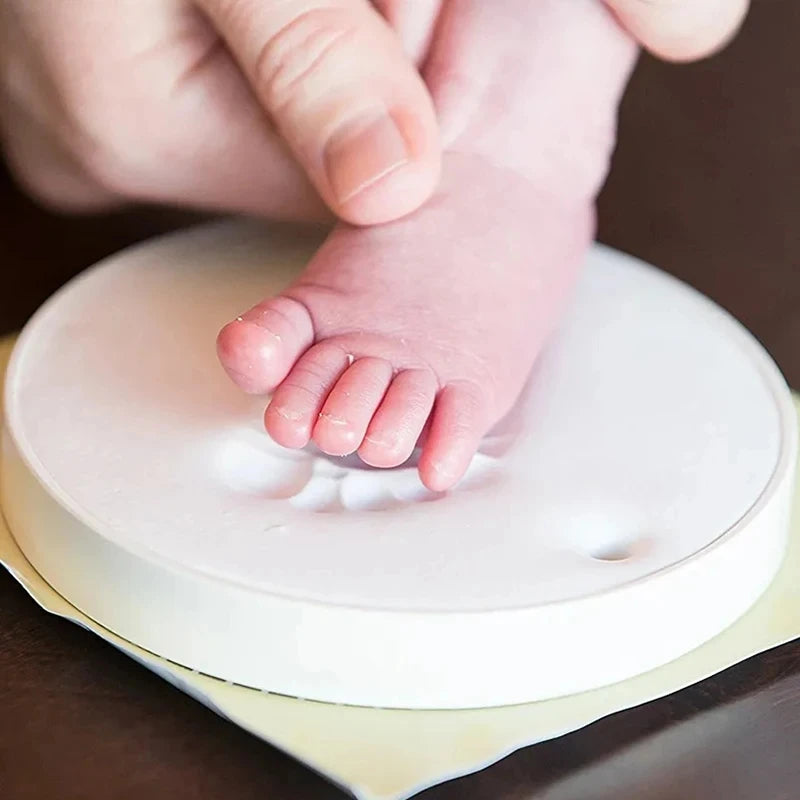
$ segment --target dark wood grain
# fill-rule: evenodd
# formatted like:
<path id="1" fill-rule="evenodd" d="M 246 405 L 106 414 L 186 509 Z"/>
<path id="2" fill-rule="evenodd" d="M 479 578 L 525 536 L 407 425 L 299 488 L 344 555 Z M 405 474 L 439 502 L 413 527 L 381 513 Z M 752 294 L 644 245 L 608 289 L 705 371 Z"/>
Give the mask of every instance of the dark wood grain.
<path id="1" fill-rule="evenodd" d="M 795 0 L 758 0 L 744 33 L 726 53 L 695 66 L 670 66 L 642 60 L 622 109 L 619 148 L 600 206 L 600 238 L 668 269 L 715 298 L 756 332 L 796 387 L 800 384 L 800 60 L 796 56 L 800 6 Z M 137 800 L 141 798 L 321 800 L 343 798 L 341 793 L 296 763 L 220 719 L 81 629 L 46 616 L 4 572 L 0 577 L 0 797 L 4 800 Z M 486 771 L 430 790 L 424 798 L 490 800 L 705 800 L 793 800 L 800 795 L 800 645 L 794 644 L 760 655 L 668 698 L 610 717 L 574 734 L 517 753 Z M 77 271 L 108 252 L 184 221 L 171 212 L 147 210 L 94 218 L 57 218 L 38 209 L 0 177 L 0 265 L 4 271 L 0 302 L 0 330 L 17 328 L 43 298 Z"/>

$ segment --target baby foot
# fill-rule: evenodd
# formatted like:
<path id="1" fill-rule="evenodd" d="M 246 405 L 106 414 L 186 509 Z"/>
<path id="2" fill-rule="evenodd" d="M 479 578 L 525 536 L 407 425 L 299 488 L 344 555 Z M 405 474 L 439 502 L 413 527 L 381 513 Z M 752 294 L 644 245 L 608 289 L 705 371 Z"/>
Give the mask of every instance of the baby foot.
<path id="1" fill-rule="evenodd" d="M 341 225 L 334 230 L 298 281 L 278 297 L 266 300 L 223 329 L 217 342 L 220 359 L 235 382 L 248 392 L 274 394 L 264 417 L 268 432 L 281 445 L 300 448 L 312 441 L 332 456 L 357 452 L 367 464 L 390 468 L 406 461 L 424 433 L 418 469 L 423 483 L 434 492 L 450 489 L 463 475 L 483 436 L 513 405 L 547 336 L 560 314 L 593 231 L 592 198 L 605 172 L 617 99 L 632 61 L 633 47 L 596 0 L 572 0 L 588 17 L 564 11 L 564 0 L 514 1 L 520 15 L 530 16 L 530 6 L 539 10 L 516 45 L 500 54 L 484 53 L 484 64 L 470 64 L 470 74 L 487 75 L 498 57 L 512 66 L 499 85 L 452 87 L 462 79 L 453 73 L 446 48 L 475 57 L 476 47 L 492 37 L 485 27 L 498 21 L 473 9 L 469 17 L 444 18 L 445 34 L 429 60 L 428 79 L 450 147 L 444 158 L 442 183 L 433 198 L 411 217 L 367 230 Z M 569 47 L 591 47 L 571 54 Z"/>
<path id="2" fill-rule="evenodd" d="M 365 462 L 380 467 L 396 466 L 408 459 L 430 417 L 430 424 L 419 466 L 422 481 L 433 490 L 446 490 L 461 477 L 485 432 L 513 403 L 547 332 L 556 318 L 590 233 L 589 206 L 559 207 L 556 197 L 538 196 L 526 180 L 482 164 L 474 157 L 447 155 L 441 189 L 419 214 L 388 225 L 367 229 L 340 226 L 330 236 L 297 283 L 280 296 L 260 304 L 224 329 L 219 340 L 220 358 L 236 382 L 249 392 L 275 392 L 265 415 L 267 430 L 280 445 L 303 448 L 311 439 L 324 451 L 337 456 L 357 451 Z"/>

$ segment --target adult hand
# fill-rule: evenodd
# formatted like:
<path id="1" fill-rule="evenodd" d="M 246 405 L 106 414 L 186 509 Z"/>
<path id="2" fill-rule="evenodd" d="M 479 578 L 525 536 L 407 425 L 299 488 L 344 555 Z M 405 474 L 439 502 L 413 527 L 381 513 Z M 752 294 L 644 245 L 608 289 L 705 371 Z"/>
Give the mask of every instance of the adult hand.
<path id="1" fill-rule="evenodd" d="M 135 0 L 0 0 L 0 112 L 5 150 L 18 175 L 36 195 L 59 206 L 94 207 L 125 198 L 289 217 L 317 216 L 323 212 L 319 197 L 338 216 L 361 225 L 401 217 L 425 201 L 437 182 L 440 158 L 437 127 L 432 102 L 417 70 L 391 26 L 368 0 Z"/>
<path id="2" fill-rule="evenodd" d="M 424 58 L 443 0 L 205 0 L 70 0 L 0 0 L 0 130 L 10 163 L 26 186 L 42 199 L 60 207 L 91 208 L 132 199 L 294 218 L 324 216 L 324 205 L 345 220 L 363 225 L 397 218 L 420 206 L 436 186 L 441 155 L 433 106 L 414 64 Z M 686 60 L 710 53 L 732 35 L 746 12 L 747 0 L 606 0 L 623 25 L 652 51 L 668 59 Z"/>

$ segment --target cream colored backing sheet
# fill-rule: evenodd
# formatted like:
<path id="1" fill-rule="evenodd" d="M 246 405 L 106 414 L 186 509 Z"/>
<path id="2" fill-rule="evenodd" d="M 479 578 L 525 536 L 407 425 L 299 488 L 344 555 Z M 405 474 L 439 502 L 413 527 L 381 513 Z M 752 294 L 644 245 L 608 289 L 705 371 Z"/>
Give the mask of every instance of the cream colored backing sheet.
<path id="1" fill-rule="evenodd" d="M 754 607 L 734 625 L 703 646 L 673 662 L 622 683 L 580 694 L 526 705 L 468 711 L 405 711 L 341 706 L 305 701 L 232 685 L 173 664 L 123 640 L 90 620 L 51 588 L 28 563 L 0 516 L 0 561 L 43 609 L 85 627 L 224 717 L 303 762 L 361 800 L 399 800 L 448 779 L 482 769 L 518 749 L 577 730 L 602 717 L 662 697 L 701 680 L 751 656 L 800 636 L 800 519 L 795 512 L 787 558 L 775 581 Z M 0 374 L 4 371 L 13 339 L 0 339 Z"/>

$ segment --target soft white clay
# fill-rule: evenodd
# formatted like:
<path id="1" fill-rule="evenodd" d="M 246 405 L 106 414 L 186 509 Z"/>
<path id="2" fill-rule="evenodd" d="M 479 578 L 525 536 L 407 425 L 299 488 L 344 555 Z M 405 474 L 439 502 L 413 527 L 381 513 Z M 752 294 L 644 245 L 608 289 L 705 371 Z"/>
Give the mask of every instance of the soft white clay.
<path id="1" fill-rule="evenodd" d="M 414 708 L 447 708 L 501 705 L 568 694 L 621 680 L 672 660 L 714 636 L 745 612 L 768 584 L 782 559 L 796 449 L 795 419 L 789 391 L 770 358 L 740 325 L 695 291 L 632 258 L 601 247 L 594 248 L 567 318 L 544 352 L 516 409 L 485 440 L 464 481 L 448 495 L 433 495 L 422 487 L 412 462 L 388 472 L 313 451 L 288 451 L 272 443 L 261 426 L 266 398 L 246 397 L 230 383 L 215 359 L 214 337 L 223 323 L 287 281 L 312 253 L 318 236 L 305 230 L 272 230 L 249 223 L 225 223 L 162 239 L 115 256 L 70 283 L 35 315 L 17 345 L 7 379 L 7 428 L 2 466 L 3 506 L 15 538 L 33 565 L 64 597 L 102 625 L 159 655 L 213 676 L 270 691 L 331 702 Z"/>

